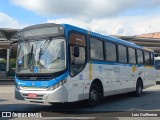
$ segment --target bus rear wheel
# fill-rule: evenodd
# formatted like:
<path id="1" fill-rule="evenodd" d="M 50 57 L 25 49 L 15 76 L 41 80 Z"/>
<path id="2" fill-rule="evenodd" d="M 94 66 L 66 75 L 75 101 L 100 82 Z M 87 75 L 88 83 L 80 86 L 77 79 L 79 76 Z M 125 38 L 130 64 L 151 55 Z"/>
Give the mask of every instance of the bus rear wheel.
<path id="1" fill-rule="evenodd" d="M 142 82 L 139 80 L 138 79 L 136 86 L 135 96 L 136 95 L 138 97 L 142 96 L 142 91 L 143 87 L 142 86 Z"/>
<path id="2" fill-rule="evenodd" d="M 100 95 L 100 91 L 98 86 L 96 84 L 92 84 L 90 88 L 89 96 L 88 103 L 89 107 L 93 107 L 99 104 L 100 100 L 100 96 L 98 95 Z"/>

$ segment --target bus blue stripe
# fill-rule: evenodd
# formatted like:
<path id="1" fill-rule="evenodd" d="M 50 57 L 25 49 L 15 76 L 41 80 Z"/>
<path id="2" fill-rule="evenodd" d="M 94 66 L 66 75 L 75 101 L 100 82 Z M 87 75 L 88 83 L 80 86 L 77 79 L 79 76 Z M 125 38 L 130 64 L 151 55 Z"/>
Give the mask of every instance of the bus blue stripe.
<path id="1" fill-rule="evenodd" d="M 146 65 L 136 64 L 131 64 L 127 63 L 129 64 L 121 63 L 114 62 L 102 61 L 94 61 L 94 60 L 90 62 L 93 64 L 103 64 L 110 65 L 123 66 L 132 66 L 134 65 L 138 67 L 144 66 L 143 67 Z"/>

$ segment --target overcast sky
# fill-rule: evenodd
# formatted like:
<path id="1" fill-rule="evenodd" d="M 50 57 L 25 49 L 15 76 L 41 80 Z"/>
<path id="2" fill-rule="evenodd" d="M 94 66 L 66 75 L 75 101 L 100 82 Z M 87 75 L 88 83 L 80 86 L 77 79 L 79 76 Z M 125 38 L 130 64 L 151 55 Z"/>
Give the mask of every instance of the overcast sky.
<path id="1" fill-rule="evenodd" d="M 0 28 L 22 28 L 30 25 L 44 23 L 48 22 L 59 23 L 66 23 L 74 25 L 93 31 L 108 35 L 136 35 L 143 34 L 147 33 L 160 32 L 160 0 L 0 0 Z"/>

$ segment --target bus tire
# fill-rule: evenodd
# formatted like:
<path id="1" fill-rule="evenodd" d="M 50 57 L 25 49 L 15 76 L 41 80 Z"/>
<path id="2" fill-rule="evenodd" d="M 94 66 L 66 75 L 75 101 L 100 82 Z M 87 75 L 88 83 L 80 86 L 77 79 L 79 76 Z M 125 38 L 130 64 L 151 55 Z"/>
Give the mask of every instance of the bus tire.
<path id="1" fill-rule="evenodd" d="M 138 80 L 136 86 L 135 96 L 138 97 L 142 96 L 142 92 L 143 88 L 141 80 Z"/>
<path id="2" fill-rule="evenodd" d="M 100 101 L 100 95 L 99 97 L 100 91 L 98 85 L 97 85 L 93 83 L 90 88 L 89 95 L 88 103 L 89 107 L 93 107 L 98 105 Z"/>

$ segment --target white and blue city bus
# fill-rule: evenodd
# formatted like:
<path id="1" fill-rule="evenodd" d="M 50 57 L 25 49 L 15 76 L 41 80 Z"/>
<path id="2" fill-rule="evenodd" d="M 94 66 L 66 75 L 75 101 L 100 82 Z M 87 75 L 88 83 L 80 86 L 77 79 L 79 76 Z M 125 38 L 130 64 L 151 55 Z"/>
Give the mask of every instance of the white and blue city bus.
<path id="1" fill-rule="evenodd" d="M 71 25 L 65 24 L 60 24 L 46 23 L 48 24 L 43 24 L 27 27 L 19 31 L 17 35 L 18 40 L 12 43 L 18 43 L 17 56 L 17 62 L 15 80 L 16 87 L 15 88 L 15 98 L 19 100 L 26 100 L 34 102 L 42 102 L 55 103 L 60 102 L 62 103 L 67 102 L 71 102 L 83 100 L 87 100 L 89 105 L 92 106 L 97 105 L 102 97 L 112 95 L 124 93 L 129 92 L 133 92 L 137 96 L 142 96 L 142 89 L 146 88 L 155 84 L 156 83 L 155 79 L 154 56 L 153 51 L 144 48 L 133 43 L 128 42 L 120 39 L 102 35 L 97 33 L 91 32 Z"/>

